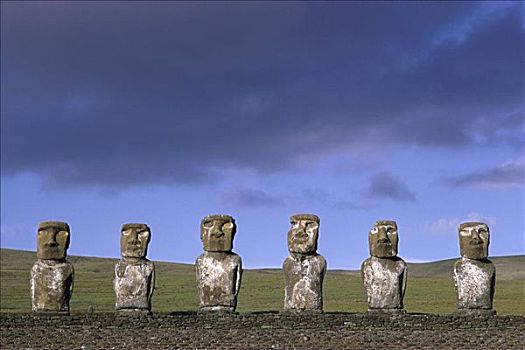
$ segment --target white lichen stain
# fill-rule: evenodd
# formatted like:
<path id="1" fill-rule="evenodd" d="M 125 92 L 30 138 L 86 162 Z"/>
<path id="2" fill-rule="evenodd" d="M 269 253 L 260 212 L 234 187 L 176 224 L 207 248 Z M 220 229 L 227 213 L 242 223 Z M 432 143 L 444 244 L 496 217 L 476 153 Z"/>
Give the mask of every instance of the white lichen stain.
<path id="1" fill-rule="evenodd" d="M 32 306 L 32 311 L 47 310 L 68 310 L 69 295 L 72 281 L 73 269 L 72 265 L 67 262 L 58 263 L 54 262 L 47 262 L 38 260 L 33 266 L 31 273 L 31 284 Z"/>
<path id="2" fill-rule="evenodd" d="M 491 308 L 491 291 L 492 285 L 491 281 L 493 277 L 493 271 L 488 263 L 484 263 L 466 258 L 462 258 L 456 265 L 454 269 L 454 281 L 457 293 L 459 308 Z"/>
<path id="3" fill-rule="evenodd" d="M 322 282 L 326 268 L 326 261 L 322 256 L 318 255 L 299 259 L 288 257 L 285 262 L 285 272 L 288 286 L 285 289 L 285 309 L 309 310 L 307 309 L 318 310 L 322 309 Z"/>
<path id="4" fill-rule="evenodd" d="M 126 308 L 150 309 L 150 299 L 152 292 L 153 285 L 152 280 L 152 276 L 154 272 L 154 264 L 150 261 L 131 264 L 120 260 L 115 267 L 115 272 L 114 287 L 116 294 L 116 301 L 115 305 L 117 309 Z"/>
<path id="5" fill-rule="evenodd" d="M 364 286 L 367 293 L 367 299 L 369 307 L 373 309 L 399 308 L 402 306 L 403 284 L 403 275 L 405 272 L 405 263 L 402 261 L 393 261 L 387 258 L 382 258 L 372 257 L 364 261 L 362 270 L 364 282 Z"/>
<path id="6" fill-rule="evenodd" d="M 206 252 L 197 259 L 196 266 L 197 282 L 201 307 L 209 307 L 218 306 L 235 307 L 236 303 L 236 298 L 240 284 L 240 278 L 242 271 L 241 260 L 239 256 L 233 253 L 212 253 Z"/>

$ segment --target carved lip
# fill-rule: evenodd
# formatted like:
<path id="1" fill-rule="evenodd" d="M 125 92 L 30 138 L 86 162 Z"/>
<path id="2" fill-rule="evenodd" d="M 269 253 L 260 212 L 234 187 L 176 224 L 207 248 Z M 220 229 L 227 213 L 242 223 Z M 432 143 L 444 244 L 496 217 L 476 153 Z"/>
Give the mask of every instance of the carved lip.
<path id="1" fill-rule="evenodd" d="M 128 249 L 136 250 L 140 250 L 141 249 L 141 245 L 139 244 L 127 244 L 126 247 Z"/>
<path id="2" fill-rule="evenodd" d="M 302 236 L 303 235 L 299 236 L 294 236 L 293 240 L 294 242 L 298 242 L 303 243 L 308 241 L 308 236 L 306 235 Z"/>

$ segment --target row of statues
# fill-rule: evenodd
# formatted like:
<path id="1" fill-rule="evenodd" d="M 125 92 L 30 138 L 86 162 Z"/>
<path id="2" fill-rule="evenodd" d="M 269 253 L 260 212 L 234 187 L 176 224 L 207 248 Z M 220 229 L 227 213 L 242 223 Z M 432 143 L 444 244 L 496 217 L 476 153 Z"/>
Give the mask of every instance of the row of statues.
<path id="1" fill-rule="evenodd" d="M 228 215 L 208 215 L 201 221 L 200 236 L 205 251 L 196 259 L 196 278 L 201 311 L 235 312 L 242 274 L 241 257 L 232 251 L 236 227 L 235 219 Z M 323 308 L 322 288 L 327 266 L 325 258 L 317 252 L 320 218 L 311 214 L 298 214 L 290 217 L 291 226 L 287 236 L 289 255 L 283 263 L 285 282 L 284 310 L 291 312 L 321 312 Z M 65 259 L 70 240 L 70 228 L 65 222 L 43 222 L 38 225 L 37 243 L 37 260 L 31 271 L 32 309 L 34 313 L 58 313 L 69 314 L 69 302 L 72 294 L 74 271 L 72 264 Z M 403 301 L 407 278 L 407 264 L 398 255 L 398 229 L 395 221 L 383 220 L 376 222 L 368 235 L 370 257 L 362 263 L 361 272 L 366 293 L 369 312 L 403 312 Z M 495 314 L 492 308 L 495 280 L 495 269 L 493 263 L 488 259 L 489 229 L 486 224 L 478 222 L 467 222 L 458 226 L 461 258 L 454 265 L 453 274 L 457 298 L 458 312 Z M 120 312 L 150 312 L 155 280 L 155 265 L 146 258 L 152 230 L 145 224 L 130 223 L 122 226 L 120 243 L 121 257 L 115 267 L 114 288 L 116 296 L 115 308 Z"/>

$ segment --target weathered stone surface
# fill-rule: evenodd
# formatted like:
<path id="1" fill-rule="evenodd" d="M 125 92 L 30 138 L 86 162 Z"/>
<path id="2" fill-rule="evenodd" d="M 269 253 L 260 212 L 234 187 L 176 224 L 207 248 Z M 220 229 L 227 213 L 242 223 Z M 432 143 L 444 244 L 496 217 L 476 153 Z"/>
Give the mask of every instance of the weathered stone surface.
<path id="1" fill-rule="evenodd" d="M 398 312 L 403 309 L 403 299 L 406 287 L 407 273 L 407 266 L 403 259 L 397 257 L 398 245 L 398 237 L 397 224 L 393 221 L 382 220 L 376 222 L 373 227 L 368 236 L 370 252 L 371 256 L 363 262 L 361 269 L 365 292 L 366 292 L 369 311 L 375 311 Z"/>
<path id="2" fill-rule="evenodd" d="M 121 260 L 116 264 L 115 269 L 114 288 L 116 295 L 116 309 L 120 311 L 135 311 L 142 312 L 151 310 L 151 301 L 154 289 L 155 279 L 155 268 L 154 263 L 146 259 L 148 245 L 151 238 L 151 231 L 146 224 L 126 224 L 122 226 L 120 243 L 121 247 Z"/>
<path id="3" fill-rule="evenodd" d="M 488 257 L 488 249 L 490 241 L 490 235 L 488 226 L 484 223 L 478 222 L 468 222 L 460 224 L 458 229 L 460 248 L 460 255 L 465 258 L 479 260 L 484 259 Z"/>
<path id="4" fill-rule="evenodd" d="M 284 309 L 290 311 L 317 310 L 321 311 L 323 308 L 322 288 L 324 276 L 327 268 L 327 263 L 323 256 L 317 254 L 310 256 L 288 256 L 284 262 L 283 267 L 285 278 L 285 292 Z"/>
<path id="5" fill-rule="evenodd" d="M 370 255 L 375 257 L 382 258 L 394 257 L 397 256 L 398 248 L 398 241 L 397 224 L 395 221 L 387 220 L 380 220 L 375 223 L 368 235 L 369 247 Z"/>
<path id="6" fill-rule="evenodd" d="M 375 349 L 525 349 L 525 316 L 458 317 L 450 315 L 406 314 L 398 315 L 385 315 L 350 313 L 294 314 L 259 313 L 225 314 L 209 313 L 201 314 L 176 312 L 171 314 L 160 313 L 130 317 L 112 313 L 78 314 L 67 317 L 33 317 L 29 315 L 2 313 L 0 317 L 0 349 L 7 349 L 220 349 Z"/>
<path id="7" fill-rule="evenodd" d="M 324 276 L 326 272 L 327 266 L 325 258 L 316 252 L 317 248 L 319 225 L 320 221 L 317 216 L 309 214 L 293 215 L 290 219 L 292 226 L 288 233 L 288 249 L 290 254 L 283 263 L 283 268 L 285 279 L 285 287 L 284 310 L 300 312 L 305 311 L 322 311 L 323 305 L 322 289 Z"/>
<path id="8" fill-rule="evenodd" d="M 197 258 L 196 264 L 197 274 L 197 282 L 200 304 L 200 309 L 204 311 L 234 311 L 237 304 L 237 296 L 240 289 L 240 285 L 242 272 L 242 264 L 240 256 L 231 252 L 206 252 Z"/>
<path id="9" fill-rule="evenodd" d="M 196 259 L 196 273 L 197 285 L 201 311 L 221 311 L 234 312 L 237 304 L 237 296 L 239 292 L 242 274 L 242 262 L 240 256 L 232 252 L 234 236 L 236 232 L 236 225 L 233 217 L 226 215 L 209 215 L 202 220 L 201 225 L 201 238 L 205 252 Z"/>
<path id="10" fill-rule="evenodd" d="M 73 289 L 74 271 L 73 265 L 66 261 L 67 250 L 70 242 L 70 229 L 66 222 L 43 222 L 38 225 L 37 242 L 37 260 L 31 270 L 31 280 L 32 311 L 35 313 L 58 313 L 69 314 L 69 304 L 72 294 Z"/>
<path id="11" fill-rule="evenodd" d="M 403 308 L 403 299 L 406 283 L 406 263 L 401 259 L 396 257 L 390 258 L 384 258 L 370 257 L 363 262 L 361 268 L 368 305 L 369 310 L 381 309 L 382 310 L 390 309 L 394 310 Z"/>
<path id="12" fill-rule="evenodd" d="M 486 224 L 477 222 L 468 222 L 460 225 L 458 229 L 459 233 L 460 249 L 462 258 L 455 263 L 453 273 L 455 288 L 457 296 L 457 303 L 458 311 L 467 313 L 473 310 L 492 310 L 495 287 L 495 268 L 492 262 L 487 259 L 488 253 L 488 247 L 490 239 L 489 229 Z"/>
<path id="13" fill-rule="evenodd" d="M 207 216 L 201 221 L 200 234 L 201 241 L 202 241 L 204 250 L 210 252 L 230 252 L 233 248 L 233 241 L 236 231 L 236 223 L 232 216 L 219 214 L 217 215 L 211 215 Z"/>

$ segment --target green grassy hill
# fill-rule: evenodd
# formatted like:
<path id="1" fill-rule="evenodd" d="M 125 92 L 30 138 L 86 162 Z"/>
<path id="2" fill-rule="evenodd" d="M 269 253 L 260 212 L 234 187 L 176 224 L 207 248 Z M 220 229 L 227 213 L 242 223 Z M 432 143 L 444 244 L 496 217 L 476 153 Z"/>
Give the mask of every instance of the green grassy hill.
<path id="1" fill-rule="evenodd" d="M 519 256 L 514 256 L 492 257 L 490 259 L 495 265 L 497 273 L 497 280 L 525 280 L 525 258 L 524 254 Z M 408 266 L 410 277 L 446 277 L 450 276 L 454 263 L 458 258 L 450 259 L 440 261 L 425 263 L 409 263 Z"/>
<path id="2" fill-rule="evenodd" d="M 409 274 L 405 302 L 405 306 L 408 312 L 451 313 L 455 311 L 455 295 L 451 273 L 453 263 L 456 259 L 419 264 L 409 263 Z M 117 259 L 71 256 L 67 259 L 74 264 L 76 273 L 74 290 L 71 306 L 73 312 L 85 312 L 90 305 L 97 311 L 110 311 L 114 310 L 113 271 Z M 193 265 L 162 262 L 156 262 L 156 288 L 153 300 L 153 311 L 159 312 L 197 310 L 198 304 Z M 0 249 L 0 312 L 29 312 L 31 307 L 29 288 L 29 275 L 31 267 L 37 258 L 35 252 L 6 249 Z M 282 310 L 284 280 L 281 270 L 277 269 L 245 270 L 239 298 L 238 312 Z M 495 300 L 495 308 L 499 314 L 512 314 L 525 315 L 525 256 L 491 257 L 497 268 L 497 278 Z M 366 312 L 366 299 L 358 271 L 333 270 L 328 272 L 324 286 L 324 303 L 326 311 Z"/>

